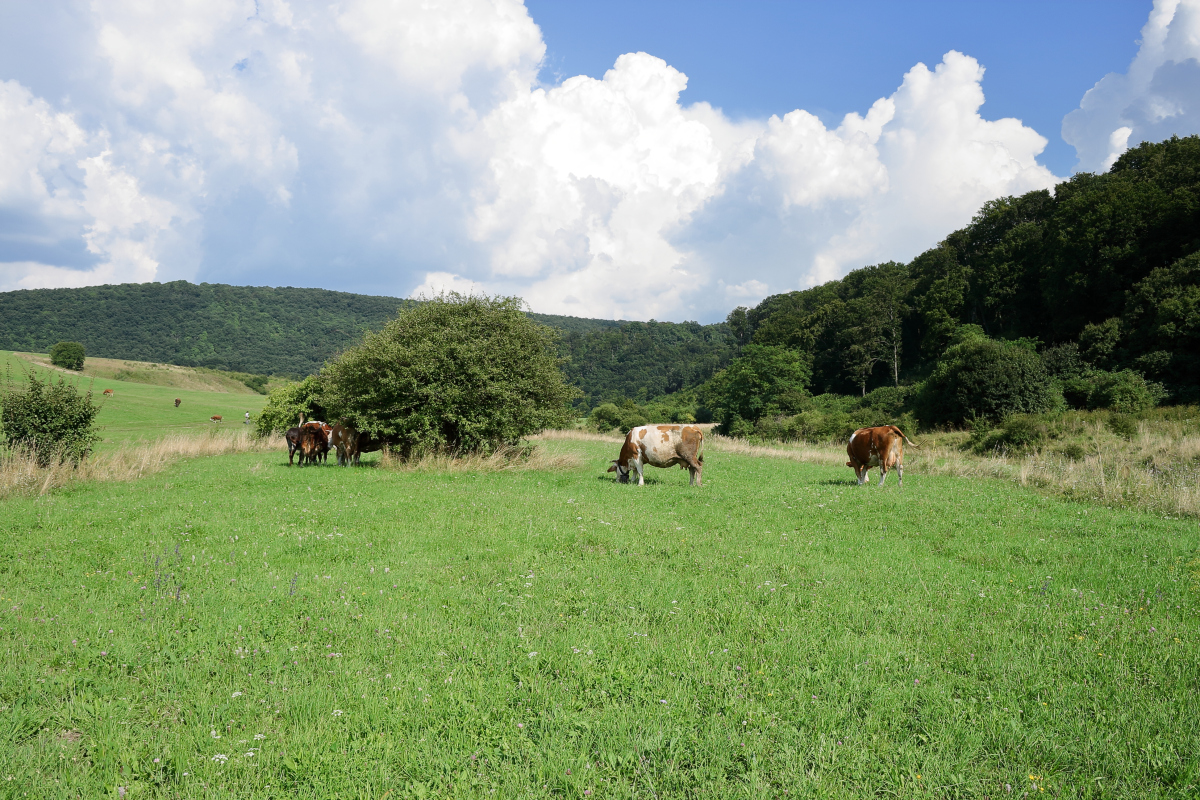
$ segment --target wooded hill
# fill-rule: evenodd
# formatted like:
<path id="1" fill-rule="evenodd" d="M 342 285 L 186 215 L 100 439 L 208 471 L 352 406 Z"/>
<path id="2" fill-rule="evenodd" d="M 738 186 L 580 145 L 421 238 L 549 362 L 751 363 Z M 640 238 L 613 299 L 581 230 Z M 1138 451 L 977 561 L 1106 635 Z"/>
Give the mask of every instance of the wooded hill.
<path id="1" fill-rule="evenodd" d="M 401 299 L 304 288 L 245 287 L 180 282 L 127 284 L 68 289 L 29 290 L 0 293 L 0 349 L 45 353 L 55 343 L 66 339 L 83 343 L 88 356 L 203 367 L 267 375 L 303 376 L 317 372 L 325 361 L 356 341 L 368 330 L 378 330 L 409 301 Z M 733 356 L 733 341 L 725 325 L 624 322 L 531 313 L 533 319 L 562 332 L 561 351 L 569 378 L 583 390 L 586 408 L 608 396 L 646 399 L 703 381 Z"/>
<path id="2" fill-rule="evenodd" d="M 737 308 L 728 319 L 739 344 L 778 345 L 801 353 L 812 363 L 811 393 L 859 394 L 880 386 L 917 382 L 927 376 L 965 325 L 976 325 L 991 339 L 1019 341 L 1043 355 L 1049 368 L 1065 377 L 1082 365 L 1107 370 L 1133 369 L 1163 384 L 1175 403 L 1200 400 L 1200 138 L 1193 136 L 1140 145 L 1121 156 L 1107 174 L 1080 173 L 1049 191 L 1038 191 L 988 202 L 969 225 L 907 264 L 892 262 L 860 269 L 820 287 L 768 297 L 753 309 Z"/>

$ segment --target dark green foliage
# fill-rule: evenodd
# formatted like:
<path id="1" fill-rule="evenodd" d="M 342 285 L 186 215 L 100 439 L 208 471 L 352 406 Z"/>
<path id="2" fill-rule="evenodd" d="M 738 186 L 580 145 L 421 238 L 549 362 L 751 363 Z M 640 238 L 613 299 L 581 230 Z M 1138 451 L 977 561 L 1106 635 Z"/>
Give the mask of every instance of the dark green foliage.
<path id="1" fill-rule="evenodd" d="M 1087 403 L 1089 409 L 1108 409 L 1121 413 L 1134 413 L 1153 408 L 1163 399 L 1165 393 L 1160 384 L 1148 381 L 1138 372 L 1131 370 L 1123 370 L 1113 373 L 1097 371 L 1088 376 L 1090 387 Z"/>
<path id="2" fill-rule="evenodd" d="M 964 324 L 972 324 L 991 338 L 1039 340 L 1051 348 L 1075 345 L 1078 360 L 1060 352 L 1046 361 L 1076 406 L 1085 404 L 1078 384 L 1085 369 L 1134 369 L 1163 384 L 1176 402 L 1200 399 L 1200 172 L 1200 137 L 1141 144 L 1121 157 L 1107 175 L 1079 174 L 1050 192 L 1038 191 L 986 203 L 970 224 L 906 265 L 870 267 L 809 290 L 768 297 L 756 307 L 730 315 L 740 337 L 801 351 L 813 363 L 813 391 L 850 393 L 901 380 L 918 381 L 931 373 Z M 895 354 L 904 356 L 898 370 L 890 369 L 875 331 L 889 312 L 880 306 L 879 274 L 890 271 L 905 291 L 894 303 L 902 324 Z"/>
<path id="3" fill-rule="evenodd" d="M 1200 252 L 1153 270 L 1130 291 L 1122 320 L 1127 339 L 1128 355 L 1135 368 L 1153 379 L 1174 388 L 1177 400 L 1194 401 L 1200 397 Z"/>
<path id="4" fill-rule="evenodd" d="M 1128 415 L 1123 413 L 1116 413 L 1109 416 L 1107 423 L 1110 430 L 1115 434 L 1127 440 L 1131 439 L 1137 435 L 1138 427 L 1135 419 Z"/>
<path id="5" fill-rule="evenodd" d="M 0 400 L 0 435 L 11 450 L 31 453 L 41 467 L 63 462 L 78 463 L 87 456 L 100 437 L 94 426 L 99 407 L 94 403 L 91 391 L 80 393 L 77 387 L 61 378 L 55 381 L 49 375 L 44 382 L 31 370 L 24 388 L 16 389 L 9 382 Z"/>
<path id="6" fill-rule="evenodd" d="M 801 355 L 784 347 L 761 345 L 747 345 L 739 356 L 725 369 L 717 373 L 701 390 L 701 397 L 705 406 L 714 411 L 721 422 L 722 432 L 732 436 L 741 428 L 739 420 L 751 424 L 766 414 L 795 413 L 806 396 L 806 390 L 811 377 L 811 369 Z"/>
<path id="7" fill-rule="evenodd" d="M 982 338 L 971 338 L 949 348 L 924 385 L 918 404 L 918 414 L 925 424 L 944 424 L 959 425 L 975 417 L 998 420 L 1013 414 L 1046 412 L 1062 404 L 1061 390 L 1049 373 L 1040 356 L 1025 346 Z"/>
<path id="8" fill-rule="evenodd" d="M 424 452 L 487 452 L 516 443 L 523 437 L 571 419 L 568 404 L 578 392 L 564 381 L 556 349 L 556 332 L 529 319 L 517 298 L 468 297 L 451 293 L 405 310 L 378 333 L 372 333 L 326 366 L 321 375 L 324 385 L 322 396 L 334 419 L 344 419 L 357 429 L 392 442 L 403 456 Z"/>
<path id="9" fill-rule="evenodd" d="M 694 322 L 670 323 L 652 321 L 647 323 L 631 322 L 586 332 L 567 331 L 561 338 L 558 349 L 565 359 L 564 370 L 570 381 L 583 391 L 576 401 L 578 407 L 587 409 L 608 401 L 628 398 L 638 403 L 699 385 L 728 363 L 736 353 L 735 337 L 726 324 L 704 326 Z"/>
<path id="10" fill-rule="evenodd" d="M 977 418 L 973 427 L 971 442 L 973 450 L 980 454 L 999 452 L 1007 454 L 1023 453 L 1038 449 L 1054 436 L 1042 415 L 1030 414 L 1012 414 L 1004 419 L 997 429 L 991 429 L 983 417 Z"/>
<path id="11" fill-rule="evenodd" d="M 262 411 L 255 420 L 255 431 L 258 436 L 265 437 L 274 434 L 281 434 L 300 423 L 301 417 L 306 421 L 314 420 L 329 421 L 322 400 L 324 384 L 320 376 L 309 376 L 302 381 L 281 386 L 269 393 L 268 400 Z"/>
<path id="12" fill-rule="evenodd" d="M 85 361 L 85 349 L 83 345 L 77 342 L 69 341 L 63 341 L 55 344 L 49 350 L 49 357 L 52 364 L 61 368 L 79 371 L 83 369 Z"/>

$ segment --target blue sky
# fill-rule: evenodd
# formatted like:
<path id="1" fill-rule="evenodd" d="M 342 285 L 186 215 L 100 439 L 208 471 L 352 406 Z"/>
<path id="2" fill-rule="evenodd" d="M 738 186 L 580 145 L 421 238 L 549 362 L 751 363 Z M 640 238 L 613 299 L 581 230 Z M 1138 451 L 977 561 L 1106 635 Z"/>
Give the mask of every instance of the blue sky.
<path id="1" fill-rule="evenodd" d="M 970 220 L 984 201 L 1054 186 L 1077 169 L 1103 171 L 1130 145 L 1200 132 L 1200 0 L 1138 2 L 800 3 L 626 2 L 586 3 L 507 0 L 203 0 L 0 2 L 0 290 L 183 279 L 244 285 L 293 285 L 404 297 L 451 290 L 521 295 L 535 311 L 608 318 L 712 321 L 774 293 L 806 288 L 884 260 L 909 260 Z"/>

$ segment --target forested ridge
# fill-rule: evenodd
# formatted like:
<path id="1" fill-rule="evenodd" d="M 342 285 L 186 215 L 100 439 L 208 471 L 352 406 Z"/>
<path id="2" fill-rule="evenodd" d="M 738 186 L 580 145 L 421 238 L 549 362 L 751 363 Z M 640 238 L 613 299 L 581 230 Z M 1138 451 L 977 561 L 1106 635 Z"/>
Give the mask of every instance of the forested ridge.
<path id="1" fill-rule="evenodd" d="M 1080 364 L 1107 370 L 1132 369 L 1161 384 L 1175 402 L 1195 402 L 1200 396 L 1200 139 L 1194 136 L 1140 145 L 1121 156 L 1106 174 L 1079 173 L 1054 189 L 989 201 L 968 225 L 907 264 L 891 262 L 856 270 L 843 278 L 811 289 L 768 297 L 755 307 L 735 309 L 728 322 L 740 345 L 778 346 L 802 353 L 810 362 L 812 393 L 862 394 L 880 386 L 923 381 L 966 326 L 975 326 L 990 339 L 1022 343 L 1044 355 L 1051 371 L 1068 372 Z"/>

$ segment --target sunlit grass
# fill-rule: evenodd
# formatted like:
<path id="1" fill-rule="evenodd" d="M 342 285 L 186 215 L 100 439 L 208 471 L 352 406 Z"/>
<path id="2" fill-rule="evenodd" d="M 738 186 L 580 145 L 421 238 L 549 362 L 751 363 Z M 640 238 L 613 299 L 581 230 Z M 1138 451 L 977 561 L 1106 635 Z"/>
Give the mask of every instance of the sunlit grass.
<path id="1" fill-rule="evenodd" d="M 615 442 L 549 438 L 538 442 L 557 469 L 480 470 L 288 468 L 282 451 L 184 459 L 133 482 L 88 483 L 0 505 L 0 614 L 1 794 L 16 797 L 110 797 L 118 786 L 143 797 L 562 797 L 1005 796 L 1186 796 L 1196 791 L 1200 749 L 1196 603 L 1200 574 L 1197 524 L 1059 500 L 1007 482 L 909 474 L 903 487 L 855 487 L 849 468 L 707 447 L 704 488 L 689 488 L 682 470 L 649 470 L 647 487 L 618 486 L 604 473 Z"/>

